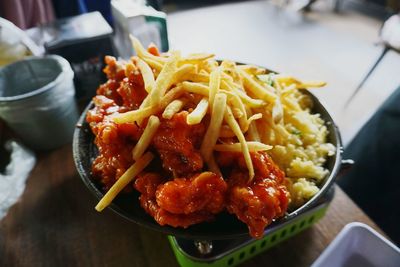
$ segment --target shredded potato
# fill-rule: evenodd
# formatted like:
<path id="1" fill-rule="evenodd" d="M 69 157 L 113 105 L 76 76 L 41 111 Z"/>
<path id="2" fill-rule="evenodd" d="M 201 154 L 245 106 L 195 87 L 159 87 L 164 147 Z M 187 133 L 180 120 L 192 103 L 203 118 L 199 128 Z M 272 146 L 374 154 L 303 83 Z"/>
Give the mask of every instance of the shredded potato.
<path id="1" fill-rule="evenodd" d="M 189 63 L 194 64 L 199 63 L 203 61 L 214 57 L 214 55 L 213 54 L 197 53 L 195 54 L 191 54 L 181 60 L 181 63 Z"/>
<path id="2" fill-rule="evenodd" d="M 163 67 L 157 78 L 155 83 L 154 90 L 151 90 L 150 94 L 148 96 L 152 105 L 157 105 L 158 103 L 164 95 L 165 93 L 174 82 L 176 78 L 175 73 L 176 73 L 178 68 L 177 65 L 177 61 L 178 61 L 180 57 L 179 53 L 175 53 L 168 58 L 168 60 Z"/>
<path id="3" fill-rule="evenodd" d="M 158 109 L 156 106 L 150 106 L 152 107 L 148 107 L 141 109 L 135 110 L 120 114 L 117 115 L 112 118 L 114 122 L 119 123 L 123 123 L 139 121 L 156 113 Z"/>
<path id="4" fill-rule="evenodd" d="M 112 116 L 113 121 L 120 124 L 122 123 L 135 122 L 139 122 L 148 117 L 158 112 L 165 107 L 176 98 L 180 96 L 182 92 L 182 87 L 176 87 L 170 90 L 161 100 L 160 102 L 153 106 L 146 107 L 142 105 L 139 109 L 119 114 Z M 146 103 L 146 99 L 150 98 L 146 98 L 142 103 Z"/>
<path id="5" fill-rule="evenodd" d="M 207 129 L 200 148 L 200 153 L 210 171 L 220 174 L 220 169 L 214 157 L 215 151 L 242 153 L 250 182 L 255 175 L 251 154 L 260 151 L 266 151 L 288 178 L 288 186 L 293 204 L 299 206 L 318 192 L 318 185 L 329 172 L 323 167 L 327 157 L 335 154 L 335 147 L 327 142 L 328 131 L 319 114 L 311 114 L 312 100 L 300 90 L 310 87 L 322 87 L 326 83 L 314 81 L 301 81 L 291 76 L 269 73 L 265 69 L 250 65 L 238 65 L 231 61 L 217 61 L 212 54 L 199 53 L 181 57 L 180 52 L 172 51 L 159 55 L 154 55 L 148 52 L 137 39 L 131 36 L 132 43 L 137 55 L 126 69 L 126 71 L 139 70 L 143 77 L 145 90 L 148 94 L 137 109 L 108 116 L 114 123 L 119 124 L 135 122 L 139 125 L 149 119 L 143 134 L 132 151 L 135 162 L 113 186 L 95 208 L 100 211 L 109 204 L 118 192 L 142 170 L 152 160 L 152 154 L 146 152 L 160 122 L 159 117 L 167 121 L 180 111 L 187 111 L 186 123 L 190 125 L 204 123 Z"/>
<path id="6" fill-rule="evenodd" d="M 185 91 L 201 95 L 208 97 L 210 93 L 209 91 L 210 91 L 208 86 L 200 83 L 186 82 L 186 81 L 182 83 L 182 87 Z"/>
<path id="7" fill-rule="evenodd" d="M 143 133 L 137 143 L 132 152 L 132 158 L 136 161 L 141 157 L 148 147 L 152 139 L 160 124 L 160 119 L 156 116 L 152 115 L 149 119 L 145 129 Z"/>
<path id="8" fill-rule="evenodd" d="M 239 141 L 241 145 L 241 149 L 249 172 L 249 180 L 252 180 L 255 174 L 254 169 L 250 155 L 248 145 L 242 132 L 236 120 L 235 120 L 231 110 L 229 106 L 225 111 L 224 117 L 229 126 L 235 134 Z"/>
<path id="9" fill-rule="evenodd" d="M 242 152 L 241 143 L 235 143 L 233 144 L 219 144 L 214 146 L 214 150 L 217 151 L 222 151 L 237 152 Z M 267 145 L 259 142 L 246 142 L 248 147 L 249 151 L 253 152 L 258 151 L 266 151 L 272 149 L 272 146 Z"/>
<path id="10" fill-rule="evenodd" d="M 129 168 L 125 172 L 107 192 L 98 203 L 95 208 L 97 211 L 101 211 L 109 205 L 112 201 L 128 184 L 130 182 L 151 162 L 154 156 L 151 152 L 148 152 L 140 158 Z"/>
<path id="11" fill-rule="evenodd" d="M 175 114 L 181 110 L 185 103 L 185 100 L 181 99 L 175 99 L 166 107 L 162 115 L 163 118 L 166 119 L 171 119 L 173 116 Z"/>
<path id="12" fill-rule="evenodd" d="M 210 107 L 214 106 L 213 105 L 214 99 L 220 87 L 221 74 L 221 70 L 218 68 L 216 68 L 216 69 L 212 71 L 210 75 L 209 90 L 209 99 Z"/>
<path id="13" fill-rule="evenodd" d="M 226 94 L 218 93 L 215 98 L 213 107 L 213 111 L 211 115 L 211 119 L 210 124 L 204 137 L 204 139 L 200 149 L 202 155 L 208 164 L 210 164 L 210 159 L 213 147 L 214 147 L 218 139 L 221 126 L 224 117 L 226 106 Z"/>
<path id="14" fill-rule="evenodd" d="M 202 98 L 195 109 L 187 116 L 187 124 L 189 125 L 199 124 L 205 115 L 209 106 L 209 100 L 206 98 Z"/>
<path id="15" fill-rule="evenodd" d="M 149 94 L 155 86 L 155 81 L 153 72 L 148 64 L 145 63 L 142 59 L 138 58 L 137 63 L 138 68 L 139 68 L 143 78 L 145 86 L 145 89 Z"/>

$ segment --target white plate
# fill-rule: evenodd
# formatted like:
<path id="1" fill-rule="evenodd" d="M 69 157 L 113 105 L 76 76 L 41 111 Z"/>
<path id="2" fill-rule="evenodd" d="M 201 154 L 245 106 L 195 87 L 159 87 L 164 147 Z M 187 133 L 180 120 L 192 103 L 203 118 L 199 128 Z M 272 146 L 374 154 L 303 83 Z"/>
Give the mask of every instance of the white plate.
<path id="1" fill-rule="evenodd" d="M 367 225 L 359 222 L 352 222 L 354 223 L 347 224 L 333 241 L 324 251 L 317 260 L 313 263 L 312 267 L 382 267 L 400 267 L 400 249 L 380 234 Z"/>

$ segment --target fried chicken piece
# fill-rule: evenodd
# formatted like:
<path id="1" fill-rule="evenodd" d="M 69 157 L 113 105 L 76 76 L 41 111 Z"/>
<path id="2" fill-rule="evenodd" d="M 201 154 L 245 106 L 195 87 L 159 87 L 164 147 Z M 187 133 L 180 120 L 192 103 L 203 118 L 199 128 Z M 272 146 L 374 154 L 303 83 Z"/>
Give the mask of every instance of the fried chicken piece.
<path id="1" fill-rule="evenodd" d="M 106 65 L 103 71 L 106 75 L 108 80 L 114 80 L 118 82 L 122 80 L 125 76 L 125 65 L 126 65 L 124 61 L 118 61 L 115 57 L 111 56 L 105 56 L 105 61 Z"/>
<path id="2" fill-rule="evenodd" d="M 213 214 L 219 213 L 224 208 L 225 198 L 225 193 L 227 189 L 227 185 L 221 176 L 211 172 L 204 172 L 189 178 L 177 178 L 164 184 L 159 186 L 156 193 L 156 199 L 159 206 L 171 213 L 176 214 L 188 214 L 200 211 L 206 211 Z"/>
<path id="3" fill-rule="evenodd" d="M 122 99 L 122 106 L 126 107 L 129 110 L 138 109 L 141 104 L 147 95 L 145 88 L 144 81 L 142 75 L 140 71 L 136 65 L 136 58 L 133 57 L 131 60 L 133 64 L 129 64 L 126 68 L 125 73 L 127 76 L 123 78 L 117 91 Z"/>
<path id="4" fill-rule="evenodd" d="M 107 81 L 99 86 L 96 92 L 97 95 L 102 95 L 115 101 L 118 105 L 122 105 L 122 99 L 117 90 L 120 86 L 120 82 L 125 78 L 125 65 L 117 61 L 115 57 L 110 56 L 106 56 L 105 59 L 106 66 L 103 70 L 107 77 Z"/>
<path id="5" fill-rule="evenodd" d="M 142 75 L 136 65 L 133 57 L 132 59 L 134 64 L 129 64 L 130 68 L 127 67 L 127 62 L 118 62 L 115 57 L 109 56 L 105 57 L 106 66 L 103 71 L 107 76 L 108 80 L 104 84 L 100 85 L 96 92 L 98 95 L 102 95 L 113 100 L 120 106 L 120 110 L 124 112 L 138 108 L 147 95 L 144 87 L 144 83 Z"/>
<path id="6" fill-rule="evenodd" d="M 133 162 L 131 152 L 134 145 L 133 141 L 125 137 L 119 130 L 119 125 L 117 125 L 112 122 L 103 122 L 97 124 L 97 135 L 95 139 L 95 143 L 99 150 L 99 155 L 94 161 L 92 167 L 92 173 L 95 178 L 100 179 L 104 187 L 104 190 L 108 190 Z"/>
<path id="7" fill-rule="evenodd" d="M 95 143 L 99 150 L 99 154 L 92 164 L 92 172 L 94 177 L 102 182 L 105 190 L 108 190 L 133 162 L 132 155 L 132 149 L 144 130 L 140 128 L 134 123 L 129 123 L 117 124 L 108 118 L 109 115 L 119 110 L 119 106 L 113 100 L 101 95 L 99 95 L 93 98 L 94 108 L 88 111 L 86 118 L 88 123 L 89 123 L 92 131 L 96 135 Z"/>
<path id="8" fill-rule="evenodd" d="M 189 178 L 177 178 L 172 181 L 165 182 L 159 174 L 151 173 L 144 174 L 136 179 L 134 186 L 141 194 L 140 199 L 141 206 L 161 225 L 169 225 L 175 227 L 188 227 L 188 226 L 213 219 L 215 213 L 220 212 L 224 207 L 227 185 L 222 177 L 210 172 L 205 172 Z"/>
<path id="9" fill-rule="evenodd" d="M 98 130 L 92 127 L 97 125 L 95 124 L 102 122 L 106 116 L 113 113 L 114 112 L 119 111 L 119 107 L 120 106 L 116 105 L 115 101 L 102 95 L 98 95 L 94 97 L 93 98 L 94 108 L 89 110 L 88 111 L 86 115 L 86 120 L 90 125 L 92 128 L 94 134 L 96 135 L 98 133 L 94 130 Z"/>
<path id="10" fill-rule="evenodd" d="M 162 120 L 160 125 L 153 139 L 153 144 L 158 152 L 163 163 L 163 168 L 174 173 L 178 176 L 194 173 L 201 171 L 203 167 L 203 160 L 198 149 L 205 132 L 205 125 L 202 123 L 195 125 L 188 125 L 186 122 L 186 118 L 188 113 L 185 111 L 174 115 L 170 120 Z"/>
<path id="11" fill-rule="evenodd" d="M 159 174 L 155 173 L 146 173 L 138 176 L 135 180 L 134 184 L 134 188 L 141 193 L 140 200 L 141 205 L 147 213 L 154 217 L 157 213 L 160 208 L 157 203 L 155 197 L 156 190 L 159 185 L 165 182 Z"/>
<path id="12" fill-rule="evenodd" d="M 265 227 L 271 223 L 275 219 L 283 216 L 287 209 L 289 198 L 289 194 L 286 188 L 282 183 L 284 180 L 284 173 L 280 170 L 266 153 L 251 153 L 256 175 L 250 183 L 248 181 L 248 174 L 239 157 L 239 161 L 238 168 L 232 172 L 229 178 L 229 188 L 227 208 L 229 212 L 234 214 L 242 221 L 248 225 L 250 235 L 255 238 L 262 238 Z"/>

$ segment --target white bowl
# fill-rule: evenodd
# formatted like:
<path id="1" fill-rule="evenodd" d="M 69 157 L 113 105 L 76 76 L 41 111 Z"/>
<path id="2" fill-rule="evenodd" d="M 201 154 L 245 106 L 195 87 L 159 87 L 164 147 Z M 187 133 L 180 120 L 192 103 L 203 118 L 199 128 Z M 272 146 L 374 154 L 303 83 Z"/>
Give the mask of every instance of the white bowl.
<path id="1" fill-rule="evenodd" d="M 324 251 L 316 261 L 312 265 L 312 267 L 381 267 L 400 267 L 400 249 L 372 228 L 365 224 L 357 222 L 353 222 L 346 225 L 333 241 Z"/>

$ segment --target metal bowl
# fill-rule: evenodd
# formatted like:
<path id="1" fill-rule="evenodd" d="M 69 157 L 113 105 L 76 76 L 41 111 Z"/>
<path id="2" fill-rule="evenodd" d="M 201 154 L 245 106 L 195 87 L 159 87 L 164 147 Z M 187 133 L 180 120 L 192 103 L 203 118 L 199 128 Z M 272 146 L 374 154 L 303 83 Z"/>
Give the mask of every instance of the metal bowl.
<path id="1" fill-rule="evenodd" d="M 151 216 L 146 213 L 140 205 L 138 198 L 140 194 L 134 190 L 134 192 L 127 194 L 119 194 L 109 207 L 114 212 L 139 225 L 167 234 L 190 239 L 205 240 L 231 239 L 248 236 L 248 229 L 246 225 L 240 221 L 233 215 L 223 212 L 217 215 L 214 221 L 210 222 L 205 222 L 191 226 L 185 229 L 159 225 Z M 327 159 L 325 166 L 329 171 L 329 175 L 320 183 L 320 191 L 313 197 L 303 205 L 295 210 L 288 212 L 286 216 L 274 222 L 273 224 L 281 224 L 293 219 L 316 204 L 328 191 L 332 186 L 339 171 L 341 163 L 341 153 L 342 145 L 339 131 L 328 112 L 314 95 L 307 91 L 303 91 L 312 98 L 314 105 L 312 113 L 319 113 L 325 122 L 329 132 L 328 141 L 336 146 L 336 153 Z M 101 185 L 91 178 L 91 166 L 98 153 L 97 149 L 94 143 L 94 137 L 88 124 L 85 120 L 87 111 L 93 107 L 93 103 L 90 103 L 83 112 L 78 122 L 79 127 L 75 129 L 73 140 L 73 155 L 76 167 L 84 183 L 99 201 L 105 193 L 101 190 Z"/>

